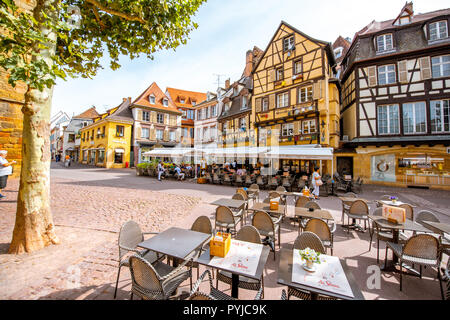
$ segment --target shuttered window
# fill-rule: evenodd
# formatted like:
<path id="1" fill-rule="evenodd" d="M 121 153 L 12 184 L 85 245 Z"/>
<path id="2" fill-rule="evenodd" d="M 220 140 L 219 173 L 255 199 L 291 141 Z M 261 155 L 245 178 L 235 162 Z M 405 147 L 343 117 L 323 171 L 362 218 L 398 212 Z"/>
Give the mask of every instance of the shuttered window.
<path id="1" fill-rule="evenodd" d="M 286 92 L 277 95 L 277 108 L 281 108 L 289 106 L 289 94 L 290 93 Z"/>
<path id="2" fill-rule="evenodd" d="M 391 84 L 396 82 L 396 78 L 395 65 L 384 65 L 386 66 L 382 66 L 378 67 L 378 84 L 381 85 Z"/>
<path id="3" fill-rule="evenodd" d="M 149 128 L 142 128 L 141 134 L 141 138 L 146 138 L 147 140 L 150 136 L 150 133 Z"/>
<path id="4" fill-rule="evenodd" d="M 312 91 L 312 86 L 308 86 L 306 87 L 300 88 L 299 91 L 298 102 L 301 103 L 307 102 L 312 100 L 312 95 L 313 89 Z"/>
<path id="5" fill-rule="evenodd" d="M 422 80 L 426 80 L 431 78 L 432 76 L 431 66 L 430 59 L 429 57 L 421 57 L 419 60 L 420 63 L 421 73 Z"/>
<path id="6" fill-rule="evenodd" d="M 403 61 L 399 61 L 398 63 L 399 81 L 401 83 L 407 83 L 408 81 L 408 80 L 407 61 L 405 60 Z"/>
<path id="7" fill-rule="evenodd" d="M 262 98 L 262 109 L 263 113 L 264 111 L 268 111 L 269 107 L 269 100 L 266 96 L 265 98 Z"/>
<path id="8" fill-rule="evenodd" d="M 377 78 L 376 67 L 374 66 L 367 68 L 368 78 L 368 84 L 371 88 L 372 87 L 377 85 Z"/>
<path id="9" fill-rule="evenodd" d="M 314 119 L 310 119 L 312 120 L 304 120 L 302 123 L 302 130 L 303 134 L 308 134 L 315 133 L 316 131 L 316 120 Z"/>

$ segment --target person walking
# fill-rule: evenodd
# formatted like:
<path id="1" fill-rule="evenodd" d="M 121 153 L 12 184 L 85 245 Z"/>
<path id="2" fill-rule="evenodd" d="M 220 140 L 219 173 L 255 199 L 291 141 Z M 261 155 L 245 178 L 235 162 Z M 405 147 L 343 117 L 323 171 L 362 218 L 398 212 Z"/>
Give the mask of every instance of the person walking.
<path id="1" fill-rule="evenodd" d="M 16 161 L 13 161 L 9 162 L 6 160 L 7 152 L 6 150 L 0 150 L 0 199 L 5 198 L 5 196 L 1 194 L 1 191 L 6 188 L 8 176 L 12 174 L 12 165 L 16 163 Z"/>
<path id="2" fill-rule="evenodd" d="M 319 173 L 319 167 L 315 167 L 314 170 L 314 172 L 312 176 L 312 185 L 314 189 L 313 192 L 312 192 L 315 197 L 315 199 L 319 199 L 319 190 L 322 183 L 321 177 Z"/>
<path id="3" fill-rule="evenodd" d="M 161 161 L 159 161 L 158 166 L 158 181 L 161 181 L 161 176 L 164 172 L 165 170 L 163 166 Z"/>

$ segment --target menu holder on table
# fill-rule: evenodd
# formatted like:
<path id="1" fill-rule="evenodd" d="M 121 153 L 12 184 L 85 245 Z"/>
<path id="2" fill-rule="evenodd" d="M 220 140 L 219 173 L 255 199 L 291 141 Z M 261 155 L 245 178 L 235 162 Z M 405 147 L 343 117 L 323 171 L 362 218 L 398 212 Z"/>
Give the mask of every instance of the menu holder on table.
<path id="1" fill-rule="evenodd" d="M 406 220 L 406 209 L 398 207 L 383 205 L 382 210 L 382 216 L 388 220 L 389 222 L 397 224 L 403 224 Z"/>
<path id="2" fill-rule="evenodd" d="M 231 235 L 232 234 L 228 233 L 217 232 L 217 233 L 210 241 L 210 255 L 212 256 L 225 257 L 227 254 L 230 248 L 231 239 Z"/>

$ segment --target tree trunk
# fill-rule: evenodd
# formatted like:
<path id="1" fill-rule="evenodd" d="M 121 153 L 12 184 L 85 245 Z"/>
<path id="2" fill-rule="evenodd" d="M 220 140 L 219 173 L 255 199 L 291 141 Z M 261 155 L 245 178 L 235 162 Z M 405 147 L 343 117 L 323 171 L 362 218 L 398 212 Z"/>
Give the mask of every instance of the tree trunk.
<path id="1" fill-rule="evenodd" d="M 24 114 L 23 121 L 23 137 L 22 150 L 23 162 L 21 170 L 19 193 L 18 194 L 16 218 L 12 241 L 8 253 L 17 254 L 35 251 L 51 244 L 58 244 L 59 241 L 55 233 L 50 207 L 50 124 L 51 104 L 53 91 L 53 87 L 40 90 L 29 88 L 25 95 L 25 104 L 22 110 Z M 43 59 L 50 67 L 53 63 L 51 56 L 55 54 L 55 46 L 51 45 L 48 49 L 40 50 L 40 55 L 36 55 L 32 59 Z M 38 1 L 34 11 L 35 18 L 39 19 L 44 10 L 49 16 L 49 9 L 50 1 Z M 56 41 L 56 33 L 42 25 L 41 32 L 50 40 Z"/>

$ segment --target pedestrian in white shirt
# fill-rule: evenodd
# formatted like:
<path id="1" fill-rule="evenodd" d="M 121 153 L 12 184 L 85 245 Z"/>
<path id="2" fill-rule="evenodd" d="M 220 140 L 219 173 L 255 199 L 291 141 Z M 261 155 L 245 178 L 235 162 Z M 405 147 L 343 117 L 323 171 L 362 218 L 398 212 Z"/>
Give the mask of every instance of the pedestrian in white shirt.
<path id="1" fill-rule="evenodd" d="M 158 164 L 158 169 L 157 167 L 158 175 L 158 181 L 161 181 L 161 176 L 164 172 L 165 170 L 163 166 L 161 160 Z"/>
<path id="2" fill-rule="evenodd" d="M 315 197 L 315 199 L 318 199 L 319 197 L 319 191 L 320 185 L 322 185 L 321 177 L 319 173 L 319 167 L 315 167 L 314 170 L 314 172 L 312 176 L 312 185 L 314 189 L 313 192 L 312 192 Z"/>
<path id="3" fill-rule="evenodd" d="M 178 176 L 178 180 L 184 180 L 185 175 L 181 170 L 179 166 L 176 166 L 175 171 L 177 172 Z"/>
<path id="4" fill-rule="evenodd" d="M 0 150 L 0 199 L 4 198 L 5 196 L 1 194 L 1 191 L 6 188 L 8 176 L 12 174 L 12 164 L 16 164 L 16 161 L 13 161 L 9 162 L 6 160 L 7 152 L 6 150 Z"/>

